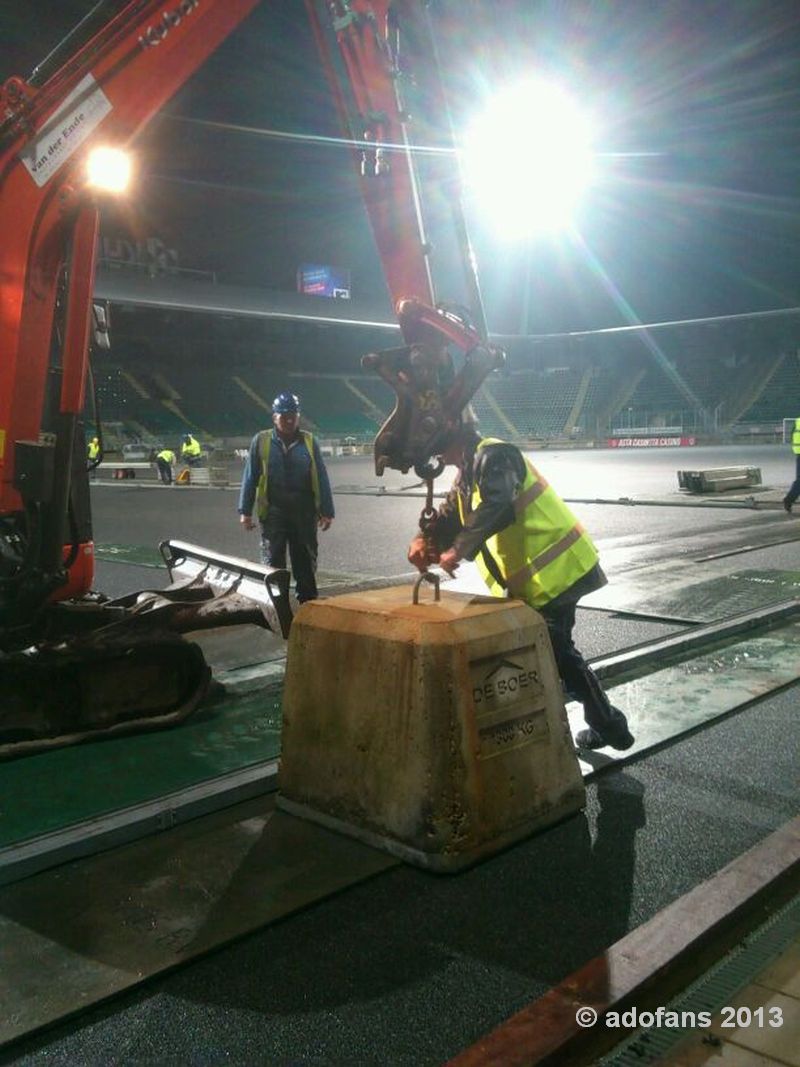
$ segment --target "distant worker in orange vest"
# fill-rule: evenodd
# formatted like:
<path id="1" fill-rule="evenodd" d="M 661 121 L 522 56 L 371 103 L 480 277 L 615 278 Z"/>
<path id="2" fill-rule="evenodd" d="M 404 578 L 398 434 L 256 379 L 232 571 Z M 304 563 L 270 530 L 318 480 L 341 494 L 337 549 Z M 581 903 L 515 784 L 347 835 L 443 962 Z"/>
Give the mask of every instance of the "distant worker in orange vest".
<path id="1" fill-rule="evenodd" d="M 510 596 L 521 599 L 541 614 L 547 625 L 558 671 L 570 697 L 582 703 L 587 727 L 576 735 L 577 747 L 591 750 L 608 746 L 623 751 L 635 744 L 624 714 L 610 702 L 594 672 L 574 644 L 572 635 L 579 598 L 607 584 L 596 548 L 583 527 L 556 492 L 516 446 L 479 435 L 471 418 L 465 414 L 460 424 L 448 431 L 440 444 L 443 461 L 458 468 L 457 478 L 426 537 L 421 530 L 409 547 L 408 560 L 422 572 L 434 562 L 453 575 L 461 560 L 474 560 L 490 592 L 497 597 Z"/>

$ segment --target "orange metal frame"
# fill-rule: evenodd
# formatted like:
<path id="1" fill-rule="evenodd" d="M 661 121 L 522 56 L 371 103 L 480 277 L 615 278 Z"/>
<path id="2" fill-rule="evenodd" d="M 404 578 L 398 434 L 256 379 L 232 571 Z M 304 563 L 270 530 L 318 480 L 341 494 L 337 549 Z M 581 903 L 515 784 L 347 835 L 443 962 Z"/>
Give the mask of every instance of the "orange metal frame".
<path id="1" fill-rule="evenodd" d="M 425 13 L 420 0 L 305 0 L 318 48 L 343 128 L 351 134 L 363 201 L 367 209 L 387 283 L 407 345 L 437 339 L 467 352 L 482 342 L 479 332 L 440 313 L 436 308 L 437 300 L 428 260 L 429 251 L 409 135 L 410 116 L 406 114 L 401 89 L 403 74 L 398 68 L 394 45 L 398 25 L 412 28 Z M 327 31 L 329 23 L 334 29 L 338 51 L 346 72 L 346 80 L 340 76 Z"/>
<path id="2" fill-rule="evenodd" d="M 85 188 L 83 169 L 87 152 L 99 142 L 126 147 L 140 130 L 252 9 L 259 0 L 131 0 L 39 88 L 14 77 L 0 89 L 0 232 L 4 236 L 0 248 L 0 517 L 22 513 L 24 503 L 14 483 L 16 441 L 42 441 L 47 382 L 54 349 L 54 321 L 61 278 L 67 267 L 66 314 L 60 354 L 55 357 L 62 374 L 57 425 L 74 424 L 83 409 L 97 223 L 97 211 Z M 62 462 L 55 476 L 69 480 L 69 462 Z M 90 573 L 79 584 L 88 589 Z"/>

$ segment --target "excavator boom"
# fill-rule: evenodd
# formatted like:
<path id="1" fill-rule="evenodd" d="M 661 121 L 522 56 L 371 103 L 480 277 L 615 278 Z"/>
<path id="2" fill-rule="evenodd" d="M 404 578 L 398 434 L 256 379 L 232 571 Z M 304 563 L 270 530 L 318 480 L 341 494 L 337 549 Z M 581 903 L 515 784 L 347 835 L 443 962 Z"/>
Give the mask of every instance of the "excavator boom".
<path id="1" fill-rule="evenodd" d="M 396 406 L 375 439 L 375 465 L 378 476 L 388 467 L 406 472 L 413 467 L 421 477 L 429 477 L 443 434 L 453 426 L 487 375 L 504 363 L 503 353 L 489 345 L 476 268 L 463 216 L 458 159 L 450 135 L 446 101 L 426 4 L 417 0 L 305 0 L 321 57 L 342 124 L 352 144 L 361 192 L 405 343 L 403 347 L 367 355 L 364 367 L 375 371 L 396 391 Z M 468 307 L 455 309 L 440 304 L 435 287 L 436 250 L 428 232 L 437 223 L 435 203 L 446 203 L 462 267 Z M 463 366 L 457 370 L 450 349 L 464 356 Z"/>

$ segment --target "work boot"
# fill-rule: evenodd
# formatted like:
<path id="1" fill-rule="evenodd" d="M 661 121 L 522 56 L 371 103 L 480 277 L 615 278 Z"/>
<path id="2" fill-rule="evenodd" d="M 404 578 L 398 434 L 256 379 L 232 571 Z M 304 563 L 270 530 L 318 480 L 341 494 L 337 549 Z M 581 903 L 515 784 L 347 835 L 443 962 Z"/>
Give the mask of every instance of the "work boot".
<path id="1" fill-rule="evenodd" d="M 790 501 L 788 497 L 783 499 L 783 506 L 787 513 L 792 514 L 792 508 L 793 502 Z"/>
<path id="2" fill-rule="evenodd" d="M 576 744 L 579 749 L 595 750 L 606 747 L 610 747 L 620 751 L 626 750 L 633 746 L 635 739 L 627 727 L 612 739 L 606 739 L 593 728 L 589 727 L 578 732 L 576 736 Z"/>

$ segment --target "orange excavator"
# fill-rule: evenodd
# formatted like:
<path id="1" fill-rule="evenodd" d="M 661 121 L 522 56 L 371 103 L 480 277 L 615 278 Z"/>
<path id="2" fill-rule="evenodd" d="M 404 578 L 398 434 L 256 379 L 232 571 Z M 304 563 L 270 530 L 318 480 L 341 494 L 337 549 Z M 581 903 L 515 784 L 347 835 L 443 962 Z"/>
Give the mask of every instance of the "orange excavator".
<path id="1" fill-rule="evenodd" d="M 287 636 L 290 622 L 288 574 L 172 541 L 161 547 L 171 573 L 185 564 L 191 577 L 158 593 L 113 601 L 91 592 L 94 574 L 88 478 L 82 422 L 91 349 L 109 345 L 105 309 L 92 301 L 101 195 L 88 175 L 97 150 L 127 150 L 136 134 L 257 5 L 258 0 L 103 0 L 29 78 L 11 77 L 0 89 L 0 464 L 0 755 L 14 755 L 99 735 L 174 723 L 192 713 L 207 693 L 211 675 L 199 647 L 182 635 L 202 627 L 252 620 Z M 488 344 L 474 267 L 459 206 L 457 165 L 452 151 L 441 152 L 432 180 L 446 183 L 469 296 L 470 311 L 439 304 L 432 285 L 434 252 L 427 236 L 424 199 L 417 158 L 424 111 L 445 107 L 424 0 L 305 0 L 308 18 L 352 154 L 404 343 L 398 348 L 364 357 L 398 394 L 394 410 L 375 438 L 375 471 L 413 469 L 429 484 L 425 515 L 430 513 L 439 442 L 502 355 Z"/>

